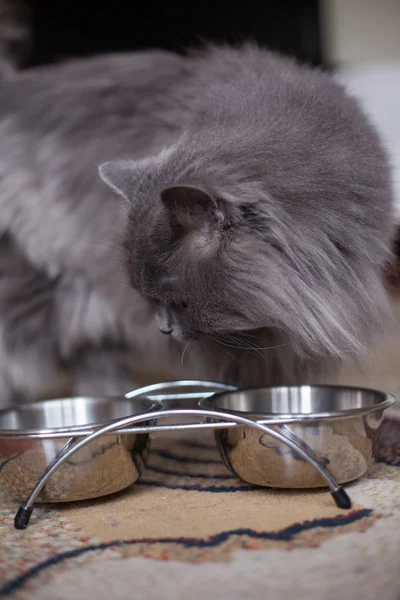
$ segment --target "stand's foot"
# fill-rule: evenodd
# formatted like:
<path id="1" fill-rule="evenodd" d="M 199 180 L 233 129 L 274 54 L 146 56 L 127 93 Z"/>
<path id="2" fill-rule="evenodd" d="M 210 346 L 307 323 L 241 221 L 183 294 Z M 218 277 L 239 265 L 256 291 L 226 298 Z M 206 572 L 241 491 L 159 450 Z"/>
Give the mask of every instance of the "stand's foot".
<path id="1" fill-rule="evenodd" d="M 342 509 L 351 509 L 352 505 L 351 500 L 347 493 L 344 489 L 343 487 L 340 487 L 335 490 L 330 492 L 337 506 Z"/>
<path id="2" fill-rule="evenodd" d="M 21 506 L 18 510 L 14 519 L 14 526 L 17 530 L 21 530 L 26 529 L 29 523 L 32 514 L 33 508 L 34 507 L 25 508 L 27 507 Z"/>

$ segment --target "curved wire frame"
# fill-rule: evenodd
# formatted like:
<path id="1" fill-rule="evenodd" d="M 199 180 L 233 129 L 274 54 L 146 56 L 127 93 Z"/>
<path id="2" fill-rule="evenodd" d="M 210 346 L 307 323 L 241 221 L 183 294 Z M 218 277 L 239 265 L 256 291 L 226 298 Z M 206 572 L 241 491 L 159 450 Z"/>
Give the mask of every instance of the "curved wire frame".
<path id="1" fill-rule="evenodd" d="M 34 504 L 38 496 L 48 480 L 57 470 L 79 450 L 94 440 L 105 434 L 139 423 L 174 416 L 199 416 L 209 420 L 213 419 L 225 422 L 230 424 L 234 423 L 254 428 L 280 441 L 297 453 L 317 470 L 330 488 L 330 492 L 339 508 L 351 509 L 351 501 L 345 490 L 337 484 L 335 480 L 320 462 L 316 456 L 292 437 L 287 437 L 269 426 L 247 418 L 219 411 L 199 409 L 173 409 L 169 410 L 154 411 L 149 413 L 126 417 L 97 429 L 74 443 L 70 440 L 57 456 L 48 466 L 30 494 L 25 504 L 21 505 L 16 514 L 14 524 L 16 529 L 25 529 L 28 525 L 33 509 Z M 142 390 L 135 395 L 142 395 L 147 392 Z"/>

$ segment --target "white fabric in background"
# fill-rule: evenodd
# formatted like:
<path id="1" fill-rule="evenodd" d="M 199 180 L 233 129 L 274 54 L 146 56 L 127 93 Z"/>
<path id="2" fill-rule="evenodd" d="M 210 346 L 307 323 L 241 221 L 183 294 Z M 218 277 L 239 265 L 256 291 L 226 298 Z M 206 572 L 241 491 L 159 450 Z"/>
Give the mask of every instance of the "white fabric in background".
<path id="1" fill-rule="evenodd" d="M 393 171 L 393 177 L 396 200 L 396 217 L 400 224 L 400 60 L 399 62 L 366 64 L 338 69 L 335 76 L 340 83 L 344 84 L 350 93 L 359 99 L 365 111 L 377 127 L 390 154 Z"/>

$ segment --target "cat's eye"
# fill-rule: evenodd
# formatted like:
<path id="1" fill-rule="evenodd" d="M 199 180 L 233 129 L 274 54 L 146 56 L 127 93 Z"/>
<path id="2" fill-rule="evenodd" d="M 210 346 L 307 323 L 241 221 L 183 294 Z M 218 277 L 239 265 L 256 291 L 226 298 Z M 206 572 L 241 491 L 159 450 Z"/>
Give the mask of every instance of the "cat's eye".
<path id="1" fill-rule="evenodd" d="M 169 307 L 173 310 L 177 310 L 181 309 L 186 308 L 189 306 L 189 297 L 185 294 L 180 300 L 176 302 L 174 301 L 169 304 Z"/>

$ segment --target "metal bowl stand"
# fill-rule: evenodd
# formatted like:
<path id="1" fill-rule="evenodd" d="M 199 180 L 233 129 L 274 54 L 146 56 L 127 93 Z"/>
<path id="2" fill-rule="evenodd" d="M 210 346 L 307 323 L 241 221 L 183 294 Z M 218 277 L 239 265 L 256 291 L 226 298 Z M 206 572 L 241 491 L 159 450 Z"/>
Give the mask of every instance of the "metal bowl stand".
<path id="1" fill-rule="evenodd" d="M 25 503 L 20 506 L 14 518 L 14 525 L 16 529 L 24 529 L 28 526 L 36 500 L 49 478 L 68 460 L 79 450 L 100 436 L 111 434 L 141 434 L 157 432 L 186 431 L 218 429 L 223 429 L 241 426 L 251 427 L 264 433 L 283 443 L 294 451 L 315 468 L 326 482 L 332 496 L 337 506 L 342 509 L 351 509 L 351 501 L 345 489 L 336 482 L 311 448 L 293 434 L 287 426 L 277 419 L 265 420 L 261 423 L 250 419 L 218 410 L 192 409 L 162 409 L 133 416 L 122 418 L 107 425 L 98 427 L 88 432 L 87 428 L 81 431 L 77 430 L 67 443 L 47 467 L 34 487 Z M 143 395 L 156 401 L 189 400 L 198 399 L 210 396 L 216 392 L 197 392 L 151 395 L 155 391 L 181 387 L 202 387 L 233 391 L 237 389 L 233 386 L 212 382 L 186 380 L 150 385 L 126 394 L 127 399 Z M 166 417 L 187 416 L 202 417 L 202 420 L 187 424 L 149 425 L 138 425 L 144 422 L 154 422 Z M 65 437 L 65 433 L 53 432 L 48 437 Z M 281 432 L 271 428 L 272 425 L 280 427 Z"/>

